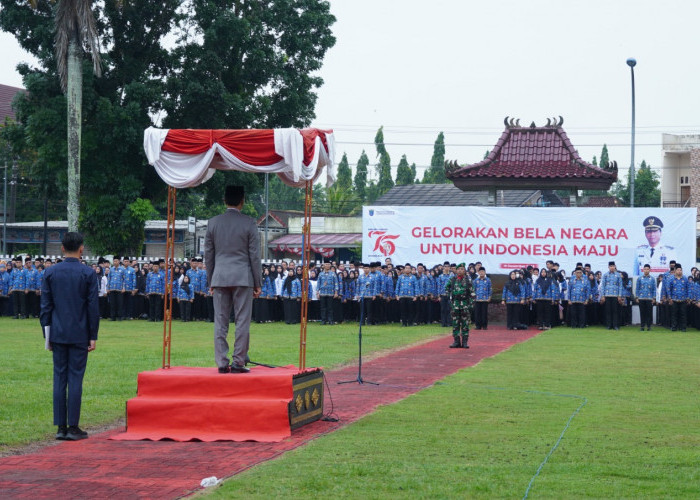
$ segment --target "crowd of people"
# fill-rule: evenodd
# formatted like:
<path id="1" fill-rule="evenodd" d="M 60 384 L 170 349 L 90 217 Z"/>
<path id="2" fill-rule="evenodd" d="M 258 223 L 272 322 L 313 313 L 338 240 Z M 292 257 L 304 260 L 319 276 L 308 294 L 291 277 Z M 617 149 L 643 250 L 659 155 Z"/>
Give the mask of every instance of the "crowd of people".
<path id="1" fill-rule="evenodd" d="M 686 275 L 679 263 L 671 261 L 669 271 L 652 277 L 648 265 L 634 285 L 627 272 L 619 271 L 612 261 L 607 271 L 592 270 L 590 265 L 579 263 L 569 277 L 556 262 L 548 261 L 545 266 L 512 270 L 503 287 L 500 303 L 506 307 L 506 326 L 510 329 L 525 329 L 534 325 L 543 330 L 565 324 L 575 329 L 601 324 L 612 330 L 632 323 L 632 304 L 639 304 L 641 329 L 651 329 L 654 307 L 657 324 L 683 332 L 689 327 L 700 328 L 700 273 L 695 266 Z M 422 263 L 395 265 L 387 258 L 384 262 L 315 264 L 309 269 L 308 320 L 330 325 L 342 322 L 363 322 L 370 325 L 394 323 L 407 327 L 434 323 L 454 328 L 453 309 L 457 298 L 468 312 L 467 324 L 479 329 L 488 329 L 489 306 L 499 303 L 485 268 L 478 261 L 465 267 L 469 291 L 466 297 L 455 297 L 447 282 L 459 271 L 454 263 L 446 262 L 428 267 Z M 165 259 L 145 263 L 117 257 L 111 262 L 101 258 L 91 265 L 100 280 L 100 317 L 114 321 L 133 319 L 163 321 L 165 284 L 170 281 Z M 262 293 L 253 302 L 253 321 L 260 323 L 283 321 L 290 325 L 301 320 L 302 270 L 300 263 L 291 260 L 262 265 Z M 42 277 L 45 269 L 54 263 L 50 259 L 18 257 L 8 262 L 0 261 L 0 315 L 22 318 L 38 318 Z M 172 318 L 183 321 L 214 321 L 214 311 L 211 291 L 206 284 L 206 263 L 199 257 L 173 265 Z"/>

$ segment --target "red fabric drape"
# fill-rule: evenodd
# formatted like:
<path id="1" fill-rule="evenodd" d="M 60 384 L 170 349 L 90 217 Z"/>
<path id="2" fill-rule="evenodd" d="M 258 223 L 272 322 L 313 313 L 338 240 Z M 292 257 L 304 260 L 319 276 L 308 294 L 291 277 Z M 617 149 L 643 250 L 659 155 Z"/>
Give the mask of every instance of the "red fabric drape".
<path id="1" fill-rule="evenodd" d="M 209 150 L 214 143 L 218 143 L 242 161 L 252 165 L 261 166 L 273 165 L 283 159 L 275 153 L 274 134 L 273 129 L 259 130 L 206 130 L 184 129 L 170 129 L 162 146 L 162 150 L 186 154 L 200 154 Z"/>
<path id="2" fill-rule="evenodd" d="M 200 154 L 209 150 L 214 143 L 218 143 L 239 159 L 251 165 L 262 166 L 270 165 L 278 162 L 283 159 L 275 153 L 274 130 L 270 129 L 257 130 L 217 130 L 195 129 L 170 129 L 161 150 L 185 154 Z M 299 131 L 303 137 L 304 149 L 303 163 L 309 165 L 314 155 L 315 138 L 319 136 L 326 151 L 328 147 L 325 133 L 332 132 L 316 129 L 303 129 Z"/>

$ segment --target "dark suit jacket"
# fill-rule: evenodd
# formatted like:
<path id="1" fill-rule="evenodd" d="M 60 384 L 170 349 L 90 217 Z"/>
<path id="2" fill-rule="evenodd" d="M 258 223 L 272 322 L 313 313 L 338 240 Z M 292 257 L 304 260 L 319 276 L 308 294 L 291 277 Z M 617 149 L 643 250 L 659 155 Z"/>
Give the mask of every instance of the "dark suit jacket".
<path id="1" fill-rule="evenodd" d="M 82 264 L 75 258 L 67 258 L 62 262 L 50 267 L 45 271 L 41 295 L 41 305 L 40 322 L 42 327 L 51 325 L 50 334 L 50 340 L 57 343 L 70 344 L 86 344 L 91 340 L 97 340 L 99 323 L 98 279 L 94 270 Z"/>
<path id="2" fill-rule="evenodd" d="M 260 257 L 260 244 L 257 226 L 254 219 L 246 215 L 240 213 L 237 209 L 229 208 L 222 214 L 209 219 L 205 240 L 205 253 L 207 276 L 207 283 L 209 287 L 231 287 L 235 286 L 252 287 L 261 287 L 262 271 Z"/>

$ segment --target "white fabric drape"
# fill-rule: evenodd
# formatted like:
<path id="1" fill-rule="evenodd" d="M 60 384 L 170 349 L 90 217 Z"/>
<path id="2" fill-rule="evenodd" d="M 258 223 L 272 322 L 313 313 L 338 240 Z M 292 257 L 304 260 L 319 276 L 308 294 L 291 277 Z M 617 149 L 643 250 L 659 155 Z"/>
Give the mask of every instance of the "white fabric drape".
<path id="1" fill-rule="evenodd" d="M 290 186 L 301 187 L 309 180 L 315 181 L 320 177 L 323 167 L 326 167 L 326 185 L 330 186 L 336 181 L 336 169 L 334 163 L 335 150 L 334 137 L 332 133 L 325 134 L 328 152 L 324 146 L 321 137 L 316 137 L 314 142 L 313 157 L 308 165 L 304 165 L 304 144 L 302 134 L 296 129 L 274 129 L 274 143 L 275 153 L 283 159 L 275 163 L 263 166 L 251 165 L 241 160 L 218 143 L 213 143 L 209 150 L 200 154 L 185 154 L 162 150 L 162 146 L 167 137 L 168 130 L 150 127 L 144 131 L 144 149 L 149 162 L 166 184 L 178 188 L 195 187 L 207 181 L 213 176 L 216 169 L 261 173 L 277 173 L 281 180 Z"/>

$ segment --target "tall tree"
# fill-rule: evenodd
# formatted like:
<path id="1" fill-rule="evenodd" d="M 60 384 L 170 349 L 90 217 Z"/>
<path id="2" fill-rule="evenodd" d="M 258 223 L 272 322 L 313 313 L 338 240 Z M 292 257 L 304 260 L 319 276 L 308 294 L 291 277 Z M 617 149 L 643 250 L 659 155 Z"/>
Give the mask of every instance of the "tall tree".
<path id="1" fill-rule="evenodd" d="M 363 150 L 361 155 L 357 162 L 356 171 L 354 178 L 354 190 L 360 202 L 364 202 L 366 200 L 367 192 L 368 167 L 369 163 L 369 159 L 364 150 Z"/>
<path id="2" fill-rule="evenodd" d="M 325 211 L 332 214 L 352 215 L 358 212 L 361 206 L 357 197 L 353 190 L 343 187 L 337 183 L 326 190 L 326 197 L 327 205 Z"/>
<path id="3" fill-rule="evenodd" d="M 606 144 L 604 144 L 602 148 L 601 154 L 600 157 L 599 166 L 602 168 L 607 168 L 609 164 L 609 158 L 608 149 Z"/>
<path id="4" fill-rule="evenodd" d="M 643 160 L 635 173 L 635 207 L 660 207 L 661 195 L 659 187 L 660 182 L 659 175 Z M 622 201 L 625 206 L 630 206 L 630 188 L 629 190 L 631 175 L 628 169 L 625 184 L 619 181 L 612 186 L 611 193 Z"/>
<path id="5" fill-rule="evenodd" d="M 444 133 L 441 131 L 435 141 L 433 154 L 431 160 L 430 166 L 425 173 L 422 182 L 426 184 L 434 184 L 449 183 L 450 181 L 446 178 L 444 166 L 445 158 L 445 154 Z"/>
<path id="6" fill-rule="evenodd" d="M 97 25 L 92 10 L 92 0 L 57 0 L 55 11 L 55 59 L 61 88 L 67 99 L 67 171 L 68 191 L 67 214 L 69 231 L 77 231 L 80 208 L 79 198 L 80 192 L 81 143 L 83 75 L 82 63 L 84 47 L 89 46 L 94 72 L 97 76 L 101 76 L 101 63 Z M 38 0 L 30 0 L 32 7 L 36 9 Z"/>
<path id="7" fill-rule="evenodd" d="M 405 155 L 403 155 L 397 167 L 396 181 L 396 185 L 407 185 L 414 184 L 415 176 L 415 170 L 412 170 L 408 163 Z M 415 163 L 414 166 L 415 169 Z"/>
<path id="8" fill-rule="evenodd" d="M 341 160 L 338 165 L 336 185 L 340 188 L 344 190 L 348 190 L 352 189 L 352 174 L 346 153 L 343 153 L 343 156 Z"/>
<path id="9" fill-rule="evenodd" d="M 377 189 L 380 196 L 390 190 L 394 184 L 391 173 L 391 165 L 390 156 L 384 144 L 383 126 L 379 128 L 375 137 L 375 145 L 379 159 L 379 162 L 377 166 L 378 176 Z"/>
<path id="10" fill-rule="evenodd" d="M 100 38 L 105 49 L 102 79 L 97 80 L 91 67 L 83 66 L 81 214 L 79 224 L 89 246 L 97 248 L 96 238 L 104 239 L 114 253 L 140 253 L 142 244 L 133 228 L 144 211 L 138 200 L 152 200 L 155 207 L 163 207 L 167 188 L 147 163 L 143 151 L 143 130 L 154 123 L 152 117 L 164 116 L 163 127 L 228 128 L 295 126 L 307 125 L 312 119 L 317 87 L 323 82 L 315 76 L 327 49 L 335 43 L 329 27 L 335 22 L 327 2 L 320 0 L 271 0 L 263 5 L 255 2 L 225 2 L 166 0 L 131 0 L 127 2 L 92 2 Z M 48 168 L 62 197 L 66 195 L 66 98 L 61 91 L 53 37 L 51 5 L 40 1 L 34 11 L 27 3 L 14 0 L 0 0 L 0 28 L 13 34 L 23 48 L 39 59 L 40 67 L 18 66 L 28 92 L 17 103 L 17 118 L 38 161 Z M 196 189 L 178 191 L 178 203 L 202 212 L 221 205 L 226 183 L 242 183 L 253 199 L 262 186 L 258 176 L 236 172 L 217 172 L 210 181 Z M 175 48 L 164 47 L 170 33 L 175 33 Z M 133 235 L 128 248 L 121 247 L 125 234 Z"/>

